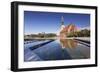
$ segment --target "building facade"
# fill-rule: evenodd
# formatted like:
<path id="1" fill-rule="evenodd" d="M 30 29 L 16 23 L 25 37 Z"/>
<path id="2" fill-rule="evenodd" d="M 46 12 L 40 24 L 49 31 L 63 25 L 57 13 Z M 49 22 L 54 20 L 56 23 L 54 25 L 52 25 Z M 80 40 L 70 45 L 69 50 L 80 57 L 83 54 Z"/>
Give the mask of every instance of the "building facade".
<path id="1" fill-rule="evenodd" d="M 64 19 L 62 15 L 61 20 L 60 32 L 60 36 L 59 34 L 60 38 L 64 39 L 68 37 L 67 36 L 69 33 L 77 31 L 77 29 L 75 25 L 76 24 L 68 24 L 66 27 L 64 24 Z"/>

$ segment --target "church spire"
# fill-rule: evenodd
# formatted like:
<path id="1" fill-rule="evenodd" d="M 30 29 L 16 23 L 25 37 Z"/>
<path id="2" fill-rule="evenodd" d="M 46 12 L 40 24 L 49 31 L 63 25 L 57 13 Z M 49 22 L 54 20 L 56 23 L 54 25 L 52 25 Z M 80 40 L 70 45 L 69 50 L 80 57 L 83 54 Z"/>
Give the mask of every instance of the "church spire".
<path id="1" fill-rule="evenodd" d="M 61 25 L 64 25 L 64 19 L 62 15 L 61 20 Z"/>
<path id="2" fill-rule="evenodd" d="M 61 19 L 61 23 L 60 30 L 61 31 L 65 28 L 64 23 L 64 19 L 62 15 Z"/>

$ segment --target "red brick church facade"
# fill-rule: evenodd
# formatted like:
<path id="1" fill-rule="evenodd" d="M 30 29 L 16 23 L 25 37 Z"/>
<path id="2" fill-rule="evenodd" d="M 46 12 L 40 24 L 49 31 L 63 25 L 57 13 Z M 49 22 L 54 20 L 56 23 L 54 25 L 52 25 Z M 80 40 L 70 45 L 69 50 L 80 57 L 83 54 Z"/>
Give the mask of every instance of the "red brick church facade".
<path id="1" fill-rule="evenodd" d="M 64 19 L 62 15 L 61 21 L 60 34 L 59 33 L 60 38 L 64 39 L 68 37 L 67 36 L 68 33 L 77 31 L 77 29 L 75 25 L 76 24 L 68 24 L 66 27 L 64 24 Z"/>

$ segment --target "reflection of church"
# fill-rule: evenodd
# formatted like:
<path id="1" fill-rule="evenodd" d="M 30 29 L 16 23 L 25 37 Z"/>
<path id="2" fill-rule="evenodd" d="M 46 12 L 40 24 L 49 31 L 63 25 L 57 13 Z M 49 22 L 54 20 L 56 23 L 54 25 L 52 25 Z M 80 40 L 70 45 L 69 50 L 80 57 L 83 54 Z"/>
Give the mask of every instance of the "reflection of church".
<path id="1" fill-rule="evenodd" d="M 66 48 L 73 49 L 77 47 L 77 41 L 76 41 L 72 39 L 60 39 L 60 43 L 62 48 Z"/>
<path id="2" fill-rule="evenodd" d="M 70 24 L 67 26 L 64 25 L 64 19 L 62 15 L 61 21 L 60 34 L 60 38 L 64 38 L 63 39 L 67 37 L 67 34 L 71 32 L 75 32 L 77 30 L 75 25 L 74 24 Z"/>

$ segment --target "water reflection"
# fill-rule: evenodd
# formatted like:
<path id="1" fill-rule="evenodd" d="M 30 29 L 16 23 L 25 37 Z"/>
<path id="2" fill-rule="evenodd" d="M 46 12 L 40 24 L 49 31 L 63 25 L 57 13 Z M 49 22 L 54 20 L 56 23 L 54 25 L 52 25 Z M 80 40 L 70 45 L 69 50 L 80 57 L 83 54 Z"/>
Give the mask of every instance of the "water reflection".
<path id="1" fill-rule="evenodd" d="M 76 41 L 72 39 L 60 39 L 60 43 L 62 47 L 62 49 L 66 48 L 73 49 L 77 47 L 77 41 Z"/>
<path id="2" fill-rule="evenodd" d="M 60 40 L 60 44 L 63 50 L 68 52 L 69 53 L 71 58 L 74 59 L 85 59 L 90 58 L 90 47 L 84 45 L 73 39 L 60 39 L 59 42 Z"/>
<path id="3" fill-rule="evenodd" d="M 85 59 L 90 58 L 90 47 L 87 46 L 76 41 L 77 40 L 69 39 L 58 39 L 60 40 L 56 40 L 48 43 L 44 45 L 40 46 L 37 44 L 43 44 L 45 42 L 51 41 L 49 40 L 34 42 L 29 44 L 25 44 L 24 47 L 25 48 L 24 51 L 24 60 L 25 62 L 32 61 L 46 61 L 50 60 L 48 61 L 53 60 L 63 60 L 78 59 Z M 36 45 L 40 47 L 35 47 L 35 50 L 34 47 Z"/>

